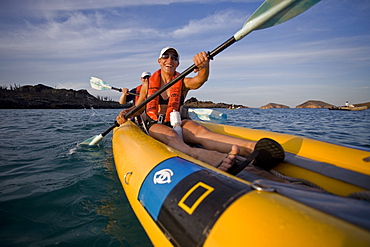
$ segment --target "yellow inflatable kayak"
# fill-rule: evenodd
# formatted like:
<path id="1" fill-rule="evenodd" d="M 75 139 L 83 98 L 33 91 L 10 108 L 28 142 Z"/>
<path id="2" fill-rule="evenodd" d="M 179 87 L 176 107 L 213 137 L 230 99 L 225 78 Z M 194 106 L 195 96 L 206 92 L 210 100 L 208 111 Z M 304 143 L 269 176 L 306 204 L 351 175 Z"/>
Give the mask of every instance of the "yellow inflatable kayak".
<path id="1" fill-rule="evenodd" d="M 276 174 L 304 181 L 321 189 L 313 189 L 300 185 L 275 182 L 244 171 L 244 179 L 226 173 L 190 157 L 159 142 L 144 133 L 133 122 L 129 121 L 113 131 L 113 152 L 117 171 L 124 190 L 136 215 L 155 246 L 314 246 L 370 246 L 370 203 L 369 199 L 370 183 L 370 152 L 326 143 L 296 136 L 217 124 L 200 123 L 213 131 L 255 141 L 265 137 L 274 139 L 281 144 L 286 152 L 285 161 L 273 169 Z"/>

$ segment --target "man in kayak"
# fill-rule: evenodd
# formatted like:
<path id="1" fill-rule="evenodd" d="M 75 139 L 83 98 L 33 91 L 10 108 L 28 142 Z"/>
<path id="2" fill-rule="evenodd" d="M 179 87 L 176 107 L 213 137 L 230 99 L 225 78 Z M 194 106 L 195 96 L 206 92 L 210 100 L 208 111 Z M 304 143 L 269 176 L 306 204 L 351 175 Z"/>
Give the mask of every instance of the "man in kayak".
<path id="1" fill-rule="evenodd" d="M 142 84 L 134 88 L 129 91 L 128 88 L 122 88 L 122 94 L 119 100 L 119 103 L 123 105 L 131 101 L 132 101 L 134 105 L 138 98 L 139 97 L 134 95 L 136 94 L 140 95 L 140 90 L 142 86 L 143 83 L 147 83 L 149 82 L 149 77 L 150 79 L 151 73 L 149 72 L 143 72 L 141 75 L 141 80 Z"/>
<path id="2" fill-rule="evenodd" d="M 181 107 L 184 103 L 187 93 L 191 90 L 195 90 L 199 88 L 208 80 L 209 74 L 209 59 L 206 52 L 200 52 L 193 57 L 193 61 L 196 66 L 195 72 L 197 76 L 182 79 L 162 93 L 136 112 L 134 116 L 141 114 L 145 109 L 146 120 L 148 124 L 149 134 L 154 138 L 173 148 L 213 166 L 225 171 L 230 171 L 235 164 L 237 155 L 245 157 L 250 154 L 254 155 L 253 160 L 259 153 L 252 153 L 257 143 L 213 132 L 191 120 L 183 117 L 181 126 L 182 128 L 183 140 L 170 126 L 170 113 L 174 110 L 181 112 Z M 179 55 L 176 49 L 172 47 L 166 47 L 161 50 L 158 60 L 160 69 L 153 74 L 149 80 L 149 82 L 142 85 L 139 98 L 135 105 L 139 104 L 180 74 L 175 70 L 179 65 Z M 272 153 L 267 161 L 281 162 L 285 158 L 280 156 L 284 154 L 280 145 L 272 140 L 273 144 L 265 139 L 259 146 L 266 150 L 266 146 L 271 146 L 275 149 L 276 143 L 281 149 L 277 160 Z M 124 110 L 115 118 L 120 125 L 127 121 L 123 116 L 134 107 Z M 193 145 L 201 145 L 205 149 L 195 147 Z"/>

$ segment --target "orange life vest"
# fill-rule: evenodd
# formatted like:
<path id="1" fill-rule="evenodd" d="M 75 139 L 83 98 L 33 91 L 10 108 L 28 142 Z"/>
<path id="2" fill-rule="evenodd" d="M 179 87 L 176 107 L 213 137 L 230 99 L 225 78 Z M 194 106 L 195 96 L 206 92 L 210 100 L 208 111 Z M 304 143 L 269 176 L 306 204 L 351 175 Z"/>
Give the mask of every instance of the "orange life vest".
<path id="1" fill-rule="evenodd" d="M 136 94 L 138 94 L 138 96 L 135 96 L 133 101 L 134 105 L 136 105 L 134 104 L 138 101 L 140 94 L 140 92 L 142 85 L 140 85 L 136 87 Z"/>
<path id="2" fill-rule="evenodd" d="M 179 111 L 181 100 L 182 92 L 183 80 L 180 80 L 170 87 L 170 95 L 168 103 L 168 106 L 166 111 L 165 122 L 170 122 L 170 113 L 174 110 Z M 161 75 L 161 70 L 157 70 L 150 78 L 149 81 L 149 85 L 147 97 L 149 97 L 153 94 L 160 89 Z M 159 100 L 159 96 L 157 96 L 146 105 L 146 113 L 152 120 L 158 121 Z M 177 72 L 171 80 L 177 77 L 180 74 Z"/>

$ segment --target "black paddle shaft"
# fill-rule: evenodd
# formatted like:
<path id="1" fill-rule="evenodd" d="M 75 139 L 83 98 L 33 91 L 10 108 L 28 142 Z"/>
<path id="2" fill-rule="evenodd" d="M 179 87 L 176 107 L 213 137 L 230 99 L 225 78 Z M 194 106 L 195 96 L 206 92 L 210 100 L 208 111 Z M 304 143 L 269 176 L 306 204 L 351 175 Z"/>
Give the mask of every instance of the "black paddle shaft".
<path id="1" fill-rule="evenodd" d="M 122 92 L 122 89 L 121 88 L 117 88 L 112 86 L 111 89 L 116 90 L 120 92 Z M 134 95 L 135 96 L 139 96 L 139 94 L 130 92 L 127 92 L 127 94 Z"/>
<path id="2" fill-rule="evenodd" d="M 114 87 L 111 87 L 111 89 L 116 90 L 120 92 L 122 92 L 122 89 Z"/>
<path id="3" fill-rule="evenodd" d="M 113 125 L 109 127 L 106 131 L 101 134 L 104 138 L 110 131 L 112 131 L 115 127 L 119 127 L 119 125 L 116 120 Z"/>
<path id="4" fill-rule="evenodd" d="M 137 106 L 123 116 L 127 119 L 133 115 L 135 113 L 141 108 L 160 94 L 166 90 L 180 80 L 184 78 L 188 75 L 196 68 L 195 64 L 194 64 L 184 71 L 177 77 L 172 80 L 163 87 L 157 91 Z M 233 37 L 232 37 L 228 40 L 215 49 L 211 52 L 208 53 L 208 57 L 212 60 L 214 56 L 215 56 L 234 43 L 236 40 L 233 35 Z"/>

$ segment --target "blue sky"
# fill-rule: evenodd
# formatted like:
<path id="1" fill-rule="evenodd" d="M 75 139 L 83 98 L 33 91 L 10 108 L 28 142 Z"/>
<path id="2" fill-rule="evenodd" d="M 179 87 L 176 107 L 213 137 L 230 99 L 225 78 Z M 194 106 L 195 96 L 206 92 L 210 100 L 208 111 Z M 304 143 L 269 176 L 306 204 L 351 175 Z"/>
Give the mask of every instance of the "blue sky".
<path id="1" fill-rule="evenodd" d="M 192 65 L 192 56 L 199 51 L 210 51 L 234 35 L 263 1 L 247 0 L 200 0 L 195 1 L 147 0 L 126 1 L 118 0 L 91 0 L 87 1 L 65 0 L 1 0 L 0 5 L 0 85 L 35 85 L 41 83 L 55 88 L 86 89 L 93 95 L 106 96 L 117 101 L 121 93 L 112 90 L 98 91 L 90 88 L 89 80 L 90 76 L 96 76 L 106 81 L 113 86 L 132 88 L 138 85 L 141 72 L 146 71 L 154 72 L 159 68 L 157 60 L 160 49 L 169 45 L 178 48 L 181 59 L 178 71 L 181 72 Z M 190 92 L 188 97 L 196 97 L 198 100 L 241 104 L 251 107 L 259 107 L 268 103 L 278 103 L 294 107 L 308 100 L 320 100 L 337 105 L 343 105 L 346 100 L 352 103 L 370 102 L 370 0 L 323 0 L 302 14 L 282 24 L 262 30 L 254 31 L 218 55 L 211 63 L 211 75 L 208 82 L 202 88 Z"/>

